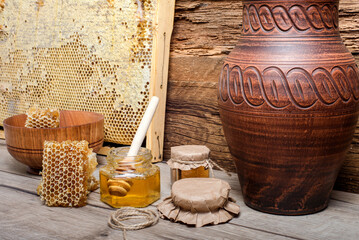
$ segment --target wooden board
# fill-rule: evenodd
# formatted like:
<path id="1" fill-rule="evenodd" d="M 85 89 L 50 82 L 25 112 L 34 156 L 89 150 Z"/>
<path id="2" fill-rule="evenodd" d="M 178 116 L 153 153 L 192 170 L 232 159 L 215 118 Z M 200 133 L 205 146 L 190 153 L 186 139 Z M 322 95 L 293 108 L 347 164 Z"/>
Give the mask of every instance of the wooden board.
<path id="1" fill-rule="evenodd" d="M 217 100 L 217 84 L 223 60 L 234 47 L 240 36 L 242 19 L 242 2 L 235 0 L 206 0 L 202 1 L 196 0 L 177 0 L 174 27 L 171 45 L 170 62 L 165 130 L 165 160 L 169 159 L 170 147 L 182 144 L 207 144 L 212 150 L 211 157 L 227 170 L 235 171 L 224 137 L 218 113 Z M 340 21 L 340 32 L 345 44 L 352 53 L 359 64 L 359 2 L 355 0 L 341 0 L 339 13 Z M 337 181 L 336 188 L 359 193 L 359 129 L 357 129 L 353 142 Z"/>
<path id="2" fill-rule="evenodd" d="M 157 9 L 158 11 L 155 24 L 157 27 L 155 31 L 153 44 L 155 51 L 152 57 L 152 61 L 150 91 L 150 96 L 157 96 L 160 100 L 155 114 L 153 118 L 152 123 L 148 131 L 146 145 L 152 152 L 154 162 L 158 162 L 163 160 L 164 125 L 165 121 L 166 99 L 168 74 L 169 56 L 170 42 L 173 26 L 175 0 L 166 0 L 164 1 L 158 1 L 158 5 Z"/>
<path id="3" fill-rule="evenodd" d="M 359 235 L 358 223 L 359 205 L 359 195 L 335 191 L 327 209 L 319 213 L 306 216 L 281 216 L 262 213 L 251 209 L 244 205 L 238 181 L 236 176 L 229 177 L 222 172 L 215 171 L 216 177 L 227 180 L 232 188 L 231 195 L 241 207 L 241 213 L 239 217 L 233 219 L 228 223 L 215 226 L 208 226 L 200 228 L 189 227 L 183 224 L 178 224 L 165 220 L 160 219 L 159 223 L 152 227 L 136 231 L 129 231 L 127 235 L 128 239 L 243 239 L 347 239 L 358 239 Z M 113 209 L 99 200 L 99 190 L 90 194 L 87 206 L 80 208 L 60 208 L 44 206 L 36 194 L 36 188 L 40 181 L 40 177 L 26 174 L 26 166 L 14 161 L 7 152 L 3 141 L 0 141 L 0 202 L 0 214 L 7 217 L 0 218 L 0 239 L 122 239 L 122 233 L 107 227 L 107 221 Z M 169 169 L 166 164 L 161 163 L 157 164 L 161 169 L 161 199 L 167 197 L 170 193 L 170 184 Z M 102 166 L 105 161 L 101 156 L 98 160 Z M 161 200 L 148 208 L 153 209 Z"/>

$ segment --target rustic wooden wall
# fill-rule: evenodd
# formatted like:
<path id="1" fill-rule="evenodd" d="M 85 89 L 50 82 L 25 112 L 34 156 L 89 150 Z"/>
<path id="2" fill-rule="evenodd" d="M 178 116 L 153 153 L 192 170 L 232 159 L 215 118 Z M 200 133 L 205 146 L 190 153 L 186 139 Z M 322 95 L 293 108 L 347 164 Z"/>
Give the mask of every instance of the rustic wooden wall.
<path id="1" fill-rule="evenodd" d="M 176 7 L 174 29 L 171 44 L 170 64 L 166 116 L 165 132 L 164 159 L 170 159 L 170 147 L 183 144 L 205 144 L 211 149 L 211 158 L 228 170 L 235 171 L 234 166 L 223 133 L 217 105 L 217 82 L 223 60 L 234 47 L 239 37 L 241 31 L 242 13 L 241 9 L 242 3 L 238 0 L 176 0 Z M 340 26 L 342 38 L 347 46 L 359 63 L 359 0 L 341 0 L 340 9 Z M 356 134 L 337 182 L 336 188 L 359 193 L 359 126 Z"/>

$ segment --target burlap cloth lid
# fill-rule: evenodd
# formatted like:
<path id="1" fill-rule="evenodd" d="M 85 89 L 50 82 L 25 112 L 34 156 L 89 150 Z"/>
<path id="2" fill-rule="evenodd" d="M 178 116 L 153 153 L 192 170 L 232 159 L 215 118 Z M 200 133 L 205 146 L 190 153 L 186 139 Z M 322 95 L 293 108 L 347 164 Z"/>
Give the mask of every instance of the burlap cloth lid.
<path id="1" fill-rule="evenodd" d="M 158 205 L 158 209 L 162 215 L 162 216 L 176 222 L 181 222 L 199 227 L 209 224 L 217 224 L 226 222 L 232 219 L 234 215 L 239 215 L 240 209 L 233 199 L 229 198 L 230 186 L 226 181 L 214 178 L 187 178 L 176 181 L 173 185 L 171 196 L 167 198 L 161 203 Z"/>
<path id="2" fill-rule="evenodd" d="M 204 167 L 209 167 L 209 155 L 210 151 L 206 146 L 200 145 L 183 145 L 181 146 L 171 147 L 171 158 L 167 162 L 168 165 L 172 168 L 183 170 L 188 170 L 196 168 L 203 166 Z"/>

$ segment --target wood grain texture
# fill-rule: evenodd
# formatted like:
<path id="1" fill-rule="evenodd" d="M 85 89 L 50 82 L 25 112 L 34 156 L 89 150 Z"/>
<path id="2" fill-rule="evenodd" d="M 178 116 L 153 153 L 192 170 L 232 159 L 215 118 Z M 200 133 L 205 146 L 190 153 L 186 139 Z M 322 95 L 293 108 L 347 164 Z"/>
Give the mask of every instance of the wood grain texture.
<path id="1" fill-rule="evenodd" d="M 150 97 L 155 96 L 159 97 L 159 103 L 151 124 L 148 130 L 146 142 L 147 146 L 151 151 L 153 156 L 153 162 L 158 162 L 163 160 L 164 125 L 165 123 L 166 97 L 167 89 L 170 43 L 173 26 L 175 0 L 157 1 L 157 12 L 154 24 L 157 27 L 154 33 L 153 41 L 154 53 L 152 57 L 150 89 Z"/>
<path id="2" fill-rule="evenodd" d="M 175 8 L 175 20 L 171 44 L 171 59 L 180 56 L 206 56 L 210 57 L 218 55 L 225 57 L 234 47 L 238 41 L 242 28 L 242 1 L 230 0 L 206 0 L 202 1 L 196 0 L 177 0 Z M 358 37 L 359 31 L 359 2 L 355 0 L 341 0 L 339 7 L 339 24 L 341 35 L 348 49 L 355 55 L 359 54 L 359 41 Z M 171 77 L 172 67 L 178 68 L 182 66 L 174 66 L 171 63 L 170 74 Z M 193 69 L 197 68 L 195 65 Z"/>
<path id="3" fill-rule="evenodd" d="M 358 225 L 359 201 L 359 195 L 335 191 L 327 209 L 322 212 L 310 216 L 289 217 L 265 214 L 251 209 L 244 205 L 237 176 L 229 177 L 220 171 L 215 171 L 216 177 L 228 181 L 232 187 L 231 195 L 241 207 L 240 217 L 232 219 L 229 223 L 199 228 L 195 228 L 161 219 L 158 224 L 152 227 L 136 231 L 127 231 L 128 239 L 207 239 L 211 240 L 220 239 L 309 239 L 313 240 L 330 239 L 357 239 L 359 235 Z M 0 215 L 7 216 L 0 219 L 1 230 L 0 239 L 121 239 L 122 233 L 107 227 L 107 220 L 114 209 L 100 201 L 99 191 L 94 192 L 89 195 L 87 206 L 80 208 L 64 208 L 48 207 L 42 204 L 36 193 L 36 188 L 40 181 L 40 177 L 26 174 L 26 166 L 16 161 L 9 155 L 3 142 L 0 141 L 0 202 Z M 170 183 L 169 168 L 166 164 L 161 163 L 157 164 L 161 169 L 161 200 L 148 207 L 152 209 L 162 200 L 170 194 Z M 98 160 L 101 168 L 105 162 L 102 156 Z M 95 176 L 98 177 L 98 168 Z"/>
<path id="4" fill-rule="evenodd" d="M 157 225 L 137 231 L 127 231 L 127 239 L 239 239 L 312 239 L 316 240 L 325 239 L 357 239 L 359 235 L 358 225 L 359 201 L 359 195 L 335 191 L 327 209 L 320 213 L 308 216 L 288 217 L 265 214 L 251 209 L 244 205 L 236 174 L 230 177 L 219 171 L 215 171 L 216 177 L 226 180 L 232 186 L 231 195 L 241 207 L 240 217 L 232 219 L 229 223 L 199 228 L 195 228 L 161 219 Z M 0 195 L 0 214 L 5 217 L 0 219 L 1 230 L 0 235 L 1 239 L 91 239 L 118 239 L 122 237 L 122 232 L 113 230 L 107 226 L 107 220 L 114 209 L 100 201 L 99 191 L 94 192 L 89 195 L 87 206 L 80 208 L 64 208 L 48 207 L 42 204 L 36 193 L 36 188 L 40 181 L 40 177 L 26 174 L 26 166 L 16 161 L 9 155 L 3 142 L 0 141 Z M 161 200 L 148 207 L 151 209 L 170 194 L 170 182 L 169 169 L 166 164 L 160 163 L 158 165 L 161 169 Z M 100 168 L 106 162 L 102 156 L 98 158 Z M 95 176 L 98 177 L 98 168 Z"/>
<path id="5" fill-rule="evenodd" d="M 228 170 L 234 171 L 235 167 L 231 159 L 221 128 L 219 116 L 215 114 L 218 110 L 216 101 L 217 87 L 212 84 L 217 84 L 221 67 L 225 58 L 238 41 L 241 30 L 242 18 L 241 1 L 201 1 L 177 0 L 176 5 L 175 20 L 171 48 L 167 108 L 165 129 L 165 161 L 169 158 L 170 147 L 180 144 L 185 139 L 185 144 L 206 144 L 207 140 L 205 131 L 214 132 L 219 131 L 219 136 L 213 136 L 219 143 L 213 157 L 215 161 Z M 340 31 L 344 42 L 359 64 L 359 2 L 355 0 L 341 0 L 339 9 Z M 359 132 L 357 129 L 350 151 L 339 175 L 336 188 L 359 193 L 359 158 L 355 155 L 359 153 Z M 186 118 L 191 118 L 196 113 L 195 124 L 183 124 Z M 203 117 L 207 112 L 208 108 L 213 112 L 211 123 L 207 123 L 209 118 Z M 191 98 L 191 103 L 185 111 L 179 102 L 185 101 L 189 102 L 188 98 Z M 211 87 L 205 88 L 199 87 L 200 82 Z M 197 132 L 196 139 L 192 138 L 193 132 Z M 214 98 L 208 98 L 202 96 L 214 96 Z M 190 97 L 185 94 L 189 93 Z"/>
<path id="6" fill-rule="evenodd" d="M 26 114 L 16 115 L 4 120 L 4 128 L 7 147 L 12 156 L 17 160 L 27 165 L 34 170 L 40 170 L 42 167 L 43 145 L 45 140 L 52 141 L 79 140 L 87 140 L 90 146 L 95 152 L 99 151 L 102 146 L 104 139 L 104 118 L 101 114 L 88 112 L 72 111 L 60 111 L 60 124 L 59 128 L 25 128 Z"/>
<path id="7" fill-rule="evenodd" d="M 211 149 L 210 158 L 218 163 L 222 166 L 230 170 L 234 171 L 233 164 L 226 142 L 224 138 L 222 126 L 219 117 L 218 107 L 212 102 L 216 97 L 217 92 L 216 90 L 217 84 L 213 82 L 192 82 L 172 81 L 169 85 L 168 98 L 166 114 L 166 120 L 172 124 L 165 124 L 165 150 L 164 152 L 166 160 L 170 158 L 170 147 L 173 146 L 192 144 L 205 145 Z M 193 101 L 194 97 L 198 101 Z"/>

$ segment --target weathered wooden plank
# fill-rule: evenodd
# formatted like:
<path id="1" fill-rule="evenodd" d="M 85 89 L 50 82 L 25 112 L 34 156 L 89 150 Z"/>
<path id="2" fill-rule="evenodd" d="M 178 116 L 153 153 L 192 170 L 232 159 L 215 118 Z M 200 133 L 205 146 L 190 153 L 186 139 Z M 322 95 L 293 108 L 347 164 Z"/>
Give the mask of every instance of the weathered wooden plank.
<path id="1" fill-rule="evenodd" d="M 335 201 L 331 201 L 330 206 L 327 210 L 315 215 L 294 217 L 270 215 L 255 211 L 241 204 L 242 211 L 241 216 L 233 220 L 228 224 L 217 226 L 211 226 L 199 229 L 187 227 L 181 224 L 174 224 L 167 221 L 161 220 L 159 224 L 149 229 L 136 232 L 129 232 L 129 236 L 137 237 L 144 236 L 166 239 L 215 239 L 219 237 L 230 239 L 236 239 L 239 233 L 245 239 L 262 239 L 266 237 L 273 239 L 291 238 L 298 239 L 356 239 L 359 233 L 356 227 L 358 223 L 357 214 L 359 210 L 358 203 L 354 204 Z M 50 236 L 62 239 L 69 238 L 80 239 L 87 236 L 99 237 L 103 235 L 111 236 L 119 234 L 106 227 L 106 222 L 109 215 L 113 210 L 106 206 L 102 207 L 98 202 L 91 198 L 88 206 L 81 208 L 50 208 L 42 205 L 32 188 L 36 187 L 37 180 L 23 176 L 18 176 L 0 171 L 0 178 L 3 182 L 0 191 L 6 198 L 1 200 L 0 212 L 6 214 L 8 218 L 0 220 L 0 224 L 7 227 L 0 234 L 2 236 L 26 236 L 30 239 L 38 238 L 43 239 Z M 242 201 L 241 197 L 236 195 L 238 202 Z"/>
<path id="2" fill-rule="evenodd" d="M 39 197 L 36 194 L 35 190 L 40 181 L 40 176 L 27 175 L 26 170 L 26 166 L 13 160 L 11 156 L 7 152 L 4 145 L 0 145 L 0 177 L 2 185 L 11 186 L 14 191 L 22 190 L 27 193 L 32 195 L 40 203 Z M 230 239 L 235 239 L 237 234 L 244 234 L 243 239 L 255 239 L 260 236 L 268 238 L 269 237 L 275 239 L 284 239 L 283 237 L 268 233 L 262 233 L 261 230 L 255 230 L 244 228 L 238 229 L 236 225 L 227 225 L 229 226 L 223 227 L 217 227 L 211 235 L 213 237 L 208 239 L 216 239 L 218 236 L 217 231 L 221 232 L 221 236 Z M 175 233 L 161 230 L 160 233 L 154 236 L 156 239 L 160 236 L 164 239 L 206 239 L 203 234 L 202 230 L 190 236 L 192 230 L 190 229 L 179 234 L 174 229 Z M 161 171 L 161 200 L 170 195 L 170 185 L 169 168 L 164 164 L 159 164 Z M 88 200 L 89 204 L 88 206 L 96 207 L 113 211 L 112 208 L 100 201 L 99 190 L 90 194 Z M 239 186 L 237 179 L 234 175 L 231 182 L 235 185 Z M 99 161 L 100 165 L 105 164 L 104 157 L 100 156 Z M 100 234 L 96 233 L 94 237 L 104 235 L 102 230 Z M 180 225 L 179 231 L 183 228 L 187 229 L 185 225 Z M 12 174 L 9 179 L 3 174 Z M 225 173 L 218 173 L 215 175 L 220 176 Z M 169 224 L 169 222 L 165 221 L 161 224 Z M 98 168 L 95 174 L 98 177 Z M 169 228 L 166 226 L 161 227 L 164 229 Z M 105 231 L 105 232 L 109 236 L 113 236 Z M 127 235 L 130 237 L 132 232 Z M 40 205 L 46 209 L 47 207 Z M 64 235 L 65 239 L 68 235 Z M 157 205 L 159 201 L 154 204 Z M 106 214 L 109 216 L 110 213 Z"/>
<path id="3" fill-rule="evenodd" d="M 230 0 L 177 0 L 175 8 L 175 20 L 171 45 L 171 59 L 176 56 L 181 56 L 185 55 L 194 56 L 207 56 L 226 55 L 232 50 L 239 38 L 241 32 L 242 18 L 242 1 Z M 344 41 L 350 50 L 355 53 L 359 53 L 359 21 L 358 17 L 359 13 L 359 2 L 356 0 L 340 0 L 339 20 L 340 30 Z M 181 66 L 174 66 L 177 70 Z M 176 71 L 171 68 L 170 71 Z M 194 70 L 197 67 L 193 66 Z"/>
<path id="4" fill-rule="evenodd" d="M 339 201 L 345 202 L 358 205 L 359 203 L 359 194 L 353 194 L 348 192 L 338 191 L 334 190 L 332 193 L 331 198 L 332 199 Z"/>
<path id="5" fill-rule="evenodd" d="M 233 172 L 235 168 L 233 163 L 224 137 L 221 123 L 219 117 L 216 93 L 217 95 L 216 87 L 217 83 L 209 82 L 194 82 L 172 81 L 169 85 L 167 108 L 166 115 L 167 123 L 165 126 L 165 160 L 170 158 L 170 146 L 189 144 L 196 144 L 205 145 L 211 149 L 211 153 L 210 157 L 224 168 Z"/>
<path id="6" fill-rule="evenodd" d="M 171 46 L 171 51 L 177 54 L 209 56 L 226 54 L 231 50 L 237 41 L 239 36 L 242 13 L 241 9 L 242 3 L 241 1 L 231 0 L 227 1 L 223 0 L 218 1 L 210 0 L 201 1 L 197 0 L 193 1 L 189 0 L 180 0 L 176 2 L 175 21 Z"/>
<path id="7" fill-rule="evenodd" d="M 0 186 L 0 192 L 7 197 L 0 200 L 0 212 L 5 215 L 6 213 L 7 218 L 0 218 L 0 225 L 6 227 L 0 233 L 2 239 L 16 238 L 37 239 L 48 239 L 49 237 L 59 239 L 79 239 L 88 238 L 94 239 L 105 237 L 110 239 L 118 237 L 122 234 L 107 227 L 107 219 L 114 210 L 98 200 L 100 195 L 92 193 L 88 201 L 89 204 L 81 208 L 52 208 L 42 205 L 34 190 L 38 181 L 36 179 L 7 173 L 0 171 L 0 178 L 3 182 Z M 127 234 L 129 239 L 216 239 L 220 238 L 231 239 L 236 239 L 240 233 L 244 239 L 261 239 L 265 238 L 276 239 L 286 239 L 286 237 L 278 236 L 274 233 L 264 232 L 260 229 L 257 230 L 246 227 L 239 228 L 236 224 L 228 224 L 217 226 L 211 226 L 203 228 L 196 228 L 188 227 L 182 224 L 174 224 L 165 220 L 161 220 L 158 224 L 150 228 L 139 231 L 131 232 Z"/>
<path id="8" fill-rule="evenodd" d="M 341 35 L 343 39 L 345 44 L 348 48 L 353 54 L 358 54 L 359 52 L 359 17 L 358 19 L 359 13 L 359 2 L 355 0 L 341 0 L 340 3 L 339 14 L 339 18 L 340 22 L 339 23 Z"/>
<path id="9" fill-rule="evenodd" d="M 240 36 L 242 18 L 241 1 L 231 0 L 207 0 L 203 1 L 195 0 L 176 0 L 175 20 L 171 48 L 166 117 L 164 154 L 165 160 L 169 159 L 171 146 L 186 144 L 207 144 L 212 150 L 212 158 L 222 166 L 231 171 L 235 171 L 223 134 L 217 108 L 217 82 L 223 60 L 234 47 Z M 340 30 L 344 43 L 353 54 L 359 65 L 359 0 L 341 0 L 339 13 L 340 21 Z M 359 193 L 359 131 L 357 131 L 347 158 L 339 175 L 335 188 Z"/>
<path id="10" fill-rule="evenodd" d="M 180 81 L 193 82 L 210 82 L 214 83 L 218 81 L 219 76 L 225 56 L 215 56 L 211 57 L 201 56 L 190 56 L 192 55 L 185 56 L 181 55 L 179 56 L 176 55 L 171 57 L 170 61 L 171 69 L 169 73 L 169 83 Z M 171 93 L 171 89 L 168 89 L 168 93 Z M 169 98 L 168 100 L 169 104 L 171 102 Z M 192 99 L 195 101 L 198 99 Z"/>
<path id="11" fill-rule="evenodd" d="M 150 91 L 150 97 L 155 96 L 159 97 L 159 101 L 157 109 L 147 133 L 147 148 L 151 149 L 154 162 L 158 162 L 163 160 L 164 123 L 165 123 L 166 97 L 167 89 L 170 43 L 173 26 L 175 0 L 157 1 L 157 13 L 153 24 L 156 26 L 156 31 L 154 31 L 153 41 L 154 53 L 152 57 Z"/>
<path id="12" fill-rule="evenodd" d="M 186 239 L 309 239 L 358 239 L 359 233 L 357 227 L 359 220 L 357 216 L 359 212 L 359 195 L 334 191 L 333 197 L 327 210 L 312 215 L 292 217 L 266 214 L 251 209 L 244 205 L 242 196 L 240 192 L 237 176 L 229 177 L 222 172 L 215 171 L 216 176 L 228 181 L 233 189 L 231 194 L 241 207 L 241 215 L 228 223 L 216 226 L 210 226 L 198 229 L 179 224 L 174 224 L 168 221 L 160 220 L 159 224 L 150 228 L 133 232 L 128 232 L 129 239 Z M 42 205 L 35 191 L 41 177 L 26 174 L 25 169 L 21 164 L 11 160 L 11 156 L 6 153 L 4 145 L 0 145 L 0 194 L 5 197 L 0 198 L 0 212 L 9 217 L 0 220 L 0 226 L 6 226 L 5 231 L 0 232 L 0 238 L 7 239 L 9 236 L 13 238 L 40 239 L 56 238 L 63 239 L 80 239 L 87 238 L 96 239 L 105 238 L 112 239 L 120 237 L 121 233 L 108 228 L 106 224 L 108 218 L 113 209 L 100 201 L 98 191 L 90 194 L 87 207 L 70 209 L 64 208 L 50 208 Z M 169 169 L 166 164 L 159 163 L 161 170 L 162 199 L 170 194 L 170 186 Z M 104 165 L 103 156 L 99 162 Z"/>
<path id="13" fill-rule="evenodd" d="M 38 197 L 27 193 L 17 189 L 12 189 L 7 186 L 0 186 L 0 191 L 4 197 L 1 201 L 0 211 L 4 217 L 0 218 L 0 223 L 2 230 L 0 234 L 2 239 L 43 239 L 50 238 L 68 239 L 72 238 L 77 239 L 90 235 L 97 235 L 102 229 L 106 229 L 106 222 L 107 216 L 99 209 L 88 206 L 82 209 L 68 208 L 50 208 L 42 206 Z"/>

